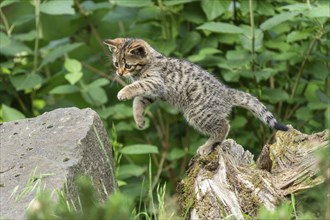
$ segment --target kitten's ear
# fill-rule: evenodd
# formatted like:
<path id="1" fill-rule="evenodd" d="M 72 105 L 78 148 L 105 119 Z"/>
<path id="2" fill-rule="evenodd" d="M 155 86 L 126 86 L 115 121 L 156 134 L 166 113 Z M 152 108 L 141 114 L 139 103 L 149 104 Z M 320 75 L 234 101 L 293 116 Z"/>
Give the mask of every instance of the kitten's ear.
<path id="1" fill-rule="evenodd" d="M 114 39 L 107 39 L 102 42 L 107 45 L 111 51 L 112 52 L 116 52 L 124 40 L 123 38 L 118 38 Z"/>
<path id="2" fill-rule="evenodd" d="M 145 57 L 146 56 L 148 51 L 147 48 L 146 44 L 143 41 L 139 40 L 137 41 L 132 43 L 128 52 L 130 54 L 142 57 Z"/>

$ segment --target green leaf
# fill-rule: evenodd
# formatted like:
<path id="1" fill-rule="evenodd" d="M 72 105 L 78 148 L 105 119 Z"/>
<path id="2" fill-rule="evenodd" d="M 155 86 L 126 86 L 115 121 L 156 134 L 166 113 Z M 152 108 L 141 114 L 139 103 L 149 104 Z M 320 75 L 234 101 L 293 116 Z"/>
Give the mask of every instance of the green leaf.
<path id="1" fill-rule="evenodd" d="M 268 30 L 288 20 L 289 20 L 299 14 L 301 12 L 281 12 L 283 13 L 274 16 L 270 18 L 263 22 L 260 26 L 261 29 L 265 31 L 266 30 Z"/>
<path id="2" fill-rule="evenodd" d="M 250 51 L 252 51 L 252 31 L 250 26 L 243 26 L 242 28 L 243 32 L 241 36 L 240 34 L 241 43 L 244 48 Z M 254 50 L 258 50 L 262 48 L 263 44 L 263 39 L 264 35 L 262 31 L 259 29 L 255 29 L 254 44 Z"/>
<path id="3" fill-rule="evenodd" d="M 287 42 L 293 42 L 305 39 L 309 37 L 310 36 L 310 32 L 296 31 L 294 31 L 290 33 L 287 36 Z"/>
<path id="4" fill-rule="evenodd" d="M 116 124 L 116 130 L 119 131 L 131 131 L 135 129 L 133 128 L 135 128 L 133 123 L 129 123 L 124 121 L 120 121 L 120 122 Z"/>
<path id="5" fill-rule="evenodd" d="M 97 106 L 99 106 L 106 103 L 108 100 L 106 93 L 103 88 L 97 87 L 91 87 L 93 88 L 88 88 L 88 90 L 84 92 L 82 92 L 82 97 L 83 95 L 84 100 L 90 104 Z"/>
<path id="6" fill-rule="evenodd" d="M 241 128 L 245 126 L 247 122 L 247 119 L 245 117 L 241 116 L 237 116 L 230 122 L 232 123 L 230 123 L 232 127 L 239 128 Z"/>
<path id="7" fill-rule="evenodd" d="M 117 178 L 120 179 L 126 179 L 130 177 L 138 177 L 142 175 L 147 169 L 147 167 L 142 167 L 137 165 L 131 164 L 122 164 L 124 165 L 120 165 L 118 169 L 118 174 Z"/>
<path id="8" fill-rule="evenodd" d="M 181 112 L 180 111 L 179 109 L 173 107 L 173 106 L 166 102 L 161 102 L 159 103 L 158 103 L 161 109 L 162 109 L 166 112 L 172 115 L 177 115 Z M 147 117 L 146 119 L 148 119 Z"/>
<path id="9" fill-rule="evenodd" d="M 206 58 L 206 54 L 204 54 L 198 53 L 200 54 L 192 55 L 187 58 L 189 61 L 195 63 L 193 62 L 198 62 L 204 60 Z"/>
<path id="10" fill-rule="evenodd" d="M 304 120 L 308 121 L 310 118 L 313 118 L 312 110 L 310 108 L 306 107 L 303 107 L 299 108 L 295 113 L 295 117 L 296 115 L 297 119 Z"/>
<path id="11" fill-rule="evenodd" d="M 287 101 L 289 100 L 289 96 L 287 92 L 280 89 L 276 89 L 266 88 L 263 90 L 262 97 L 268 100 L 272 103 L 276 103 L 282 101 Z"/>
<path id="12" fill-rule="evenodd" d="M 17 120 L 26 118 L 25 117 L 24 114 L 23 114 L 19 111 L 4 104 L 2 104 L 2 115 L 3 119 L 5 122 Z"/>
<path id="13" fill-rule="evenodd" d="M 326 78 L 330 76 L 329 70 L 327 64 L 327 62 L 324 62 L 322 60 L 315 62 L 311 62 L 307 65 L 306 66 L 306 72 L 308 72 L 311 76 L 315 76 L 315 78 L 320 80 L 324 82 L 326 79 Z M 316 73 L 318 74 L 315 74 Z"/>
<path id="14" fill-rule="evenodd" d="M 32 50 L 24 44 L 16 40 L 12 39 L 10 41 L 8 45 L 8 37 L 7 39 L 2 35 L 1 41 L 4 40 L 4 43 L 1 42 L 0 47 L 0 53 L 4 55 L 11 56 L 15 56 L 22 53 L 32 54 Z"/>
<path id="15" fill-rule="evenodd" d="M 316 101 L 311 101 L 313 102 L 309 102 L 307 106 L 309 108 L 313 110 L 324 110 L 328 108 L 330 106 L 322 102 L 318 101 L 314 102 Z"/>
<path id="16" fill-rule="evenodd" d="M 60 57 L 79 47 L 83 45 L 83 43 L 72 43 L 74 44 L 69 44 L 60 46 L 51 51 L 43 60 L 41 64 L 41 68 L 42 67 L 47 64 L 53 62 Z"/>
<path id="17" fill-rule="evenodd" d="M 18 34 L 13 35 L 13 38 L 20 41 L 31 41 L 35 39 L 36 37 L 36 32 L 37 31 L 33 30 L 29 32 L 28 33 Z"/>
<path id="18" fill-rule="evenodd" d="M 272 6 L 271 2 L 263 1 L 258 1 L 257 6 L 257 8 L 258 14 L 262 15 L 271 16 L 269 15 L 274 15 L 275 13 L 275 11 L 273 5 Z"/>
<path id="19" fill-rule="evenodd" d="M 280 8 L 285 9 L 286 9 L 290 11 L 301 11 L 309 8 L 310 7 L 306 4 L 300 3 L 297 4 L 287 5 Z"/>
<path id="20" fill-rule="evenodd" d="M 2 48 L 7 46 L 9 45 L 11 40 L 10 39 L 5 33 L 1 32 L 0 33 L 0 46 L 1 50 Z"/>
<path id="21" fill-rule="evenodd" d="M 153 2 L 150 0 L 112 0 L 111 3 L 121 6 L 128 7 L 142 7 L 149 6 L 153 5 Z"/>
<path id="22" fill-rule="evenodd" d="M 66 70 L 72 73 L 76 72 L 80 72 L 82 70 L 82 66 L 80 62 L 79 61 L 75 59 L 70 59 L 69 58 L 65 59 L 65 61 L 64 66 Z"/>
<path id="23" fill-rule="evenodd" d="M 196 7 L 192 4 L 187 4 L 189 5 L 185 6 L 186 10 L 183 10 L 182 15 L 184 19 L 192 23 L 200 25 L 206 21 L 206 19 L 204 15 L 204 13 L 200 7 Z"/>
<path id="24" fill-rule="evenodd" d="M 201 6 L 206 16 L 209 21 L 213 20 L 224 13 L 225 11 L 225 10 L 220 1 L 221 0 L 204 0 L 202 1 L 201 2 Z"/>
<path id="25" fill-rule="evenodd" d="M 47 14 L 54 15 L 61 15 L 63 14 L 74 15 L 75 13 L 73 6 L 74 6 L 74 1 L 72 0 L 64 0 L 66 1 L 61 0 L 58 0 L 54 1 L 47 1 L 42 3 L 40 7 L 40 11 Z"/>
<path id="26" fill-rule="evenodd" d="M 330 105 L 330 98 L 324 93 L 319 89 L 316 90 L 316 95 L 318 96 L 319 100 L 325 104 Z"/>
<path id="27" fill-rule="evenodd" d="M 198 32 L 194 31 L 192 32 L 190 32 L 186 33 L 186 34 L 180 46 L 181 46 L 182 49 L 181 50 L 183 54 L 185 54 L 187 53 L 198 44 L 201 40 L 201 36 Z"/>
<path id="28" fill-rule="evenodd" d="M 260 82 L 261 80 L 265 80 L 269 79 L 269 77 L 274 75 L 278 72 L 274 69 L 269 68 L 265 68 L 259 71 L 255 71 L 245 70 L 239 71 L 239 73 L 242 77 L 249 78 L 256 78 L 257 82 Z"/>
<path id="29" fill-rule="evenodd" d="M 99 110 L 98 113 L 99 114 L 101 118 L 105 119 L 111 116 L 114 119 L 119 119 L 131 118 L 133 115 L 132 109 L 133 108 L 129 107 L 123 103 L 118 103 L 120 104 L 117 104 L 107 108 Z"/>
<path id="30" fill-rule="evenodd" d="M 127 182 L 123 181 L 118 178 L 117 181 L 118 187 L 121 187 L 127 185 Z"/>
<path id="31" fill-rule="evenodd" d="M 115 8 L 107 13 L 102 19 L 102 21 L 111 22 L 116 22 L 129 21 L 137 18 L 137 10 L 133 9 L 134 8 L 120 7 L 115 7 Z"/>
<path id="32" fill-rule="evenodd" d="M 167 56 L 175 50 L 176 50 L 176 46 L 177 48 L 175 41 L 163 41 L 159 42 L 156 46 L 157 50 L 162 53 L 166 55 Z"/>
<path id="33" fill-rule="evenodd" d="M 290 60 L 300 55 L 301 54 L 298 54 L 294 52 L 287 52 L 285 53 L 278 53 L 273 55 L 273 60 L 279 61 L 283 61 Z"/>
<path id="34" fill-rule="evenodd" d="M 151 6 L 149 7 L 145 7 L 140 9 L 137 16 L 140 22 L 141 21 L 146 21 L 154 19 L 157 20 L 159 17 L 161 13 L 161 11 L 159 7 L 155 6 Z"/>
<path id="35" fill-rule="evenodd" d="M 170 162 L 171 161 L 177 160 L 185 156 L 186 153 L 185 152 L 183 149 L 175 148 L 171 150 L 167 156 L 167 158 Z"/>
<path id="36" fill-rule="evenodd" d="M 28 89 L 32 89 L 41 84 L 42 83 L 42 79 L 40 75 L 33 73 L 29 73 L 31 74 L 22 74 L 12 75 L 10 76 L 10 80 L 13 85 L 17 91 Z"/>
<path id="37" fill-rule="evenodd" d="M 213 48 L 206 47 L 202 49 L 201 49 L 199 53 L 207 55 L 211 55 L 221 53 L 221 51 L 217 49 Z"/>
<path id="38" fill-rule="evenodd" d="M 124 154 L 130 155 L 141 154 L 148 154 L 152 153 L 157 154 L 159 153 L 158 150 L 157 146 L 145 144 L 137 144 L 133 145 L 127 146 L 121 149 L 121 153 Z"/>
<path id="39" fill-rule="evenodd" d="M 65 79 L 69 81 L 68 82 L 72 85 L 73 85 L 77 82 L 82 78 L 83 74 L 82 72 L 69 72 L 71 73 L 67 73 L 65 76 Z"/>
<path id="40" fill-rule="evenodd" d="M 198 54 L 192 55 L 188 57 L 188 60 L 192 62 L 198 62 L 203 60 L 208 56 L 206 55 L 218 54 L 216 53 L 221 53 L 221 51 L 217 49 L 213 48 L 204 48 L 200 50 Z"/>
<path id="41" fill-rule="evenodd" d="M 291 47 L 292 46 L 284 41 L 267 41 L 266 43 L 265 41 L 265 46 L 269 48 L 275 49 L 277 50 L 286 51 L 290 50 Z"/>
<path id="42" fill-rule="evenodd" d="M 101 87 L 109 84 L 109 80 L 104 78 L 100 78 L 98 79 L 97 79 L 88 85 L 89 88 L 97 87 Z"/>
<path id="43" fill-rule="evenodd" d="M 313 18 L 318 17 L 330 17 L 330 9 L 329 4 L 327 5 L 319 5 L 316 7 L 314 7 L 306 12 L 306 16 Z"/>
<path id="44" fill-rule="evenodd" d="M 243 50 L 228 50 L 226 54 L 226 55 L 227 60 L 247 60 L 249 57 L 249 53 L 247 51 Z"/>
<path id="45" fill-rule="evenodd" d="M 33 14 L 27 14 L 25 15 L 24 15 L 16 17 L 15 18 L 13 21 L 12 25 L 14 26 L 18 26 L 24 24 L 25 24 L 35 19 L 35 15 Z"/>
<path id="46" fill-rule="evenodd" d="M 269 68 L 265 68 L 259 71 L 255 71 L 254 74 L 258 83 L 259 82 L 262 80 L 267 80 L 272 76 L 276 75 L 278 71 L 277 69 Z"/>
<path id="47" fill-rule="evenodd" d="M 221 35 L 217 40 L 219 43 L 224 44 L 231 45 L 235 44 L 239 42 L 239 35 L 227 34 L 221 34 Z"/>
<path id="48" fill-rule="evenodd" d="M 224 81 L 231 82 L 238 82 L 240 77 L 240 74 L 236 73 L 238 72 L 232 71 L 228 71 L 226 72 L 225 72 L 222 74 L 224 79 L 226 80 Z"/>
<path id="49" fill-rule="evenodd" d="M 114 6 L 111 3 L 107 2 L 94 3 L 93 1 L 89 0 L 81 2 L 81 7 L 86 11 L 91 12 L 101 9 L 110 9 Z"/>
<path id="50" fill-rule="evenodd" d="M 165 2 L 164 0 L 164 5 L 167 6 L 182 5 L 186 3 L 190 3 L 196 1 L 200 1 L 198 0 L 166 0 Z"/>
<path id="51" fill-rule="evenodd" d="M 11 5 L 12 4 L 21 1 L 19 0 L 4 0 L 4 1 L 0 3 L 0 8 Z"/>
<path id="52" fill-rule="evenodd" d="M 59 86 L 58 86 L 52 89 L 49 93 L 52 94 L 70 94 L 75 93 L 80 91 L 80 90 L 77 86 L 71 85 L 61 85 Z"/>
<path id="53" fill-rule="evenodd" d="M 219 22 L 207 22 L 209 23 L 204 23 L 204 24 L 198 27 L 197 28 L 197 29 L 210 31 L 212 32 L 221 33 L 225 33 L 238 34 L 243 32 L 241 28 L 231 24 Z"/>
<path id="54" fill-rule="evenodd" d="M 319 101 L 319 97 L 317 95 L 317 90 L 319 90 L 319 86 L 318 84 L 314 82 L 310 82 L 310 84 L 309 82 L 305 91 L 304 96 L 309 102 L 317 102 Z"/>

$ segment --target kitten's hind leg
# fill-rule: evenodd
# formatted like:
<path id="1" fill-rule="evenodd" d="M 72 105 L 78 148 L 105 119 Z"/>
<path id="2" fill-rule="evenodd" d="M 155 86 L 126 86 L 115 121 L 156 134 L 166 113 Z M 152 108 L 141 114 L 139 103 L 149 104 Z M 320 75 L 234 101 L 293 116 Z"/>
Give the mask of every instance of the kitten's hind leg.
<path id="1" fill-rule="evenodd" d="M 144 126 L 144 112 L 145 108 L 153 102 L 153 100 L 151 99 L 139 96 L 138 96 L 134 98 L 133 103 L 133 116 L 136 123 L 139 128 L 142 129 Z"/>
<path id="2" fill-rule="evenodd" d="M 228 134 L 230 129 L 230 126 L 227 120 L 225 119 L 223 119 L 219 124 L 218 128 L 215 132 L 213 136 L 212 134 L 210 137 L 205 144 L 204 144 L 197 149 L 197 153 L 200 155 L 206 155 L 212 152 L 216 146 L 220 144 L 224 141 Z"/>

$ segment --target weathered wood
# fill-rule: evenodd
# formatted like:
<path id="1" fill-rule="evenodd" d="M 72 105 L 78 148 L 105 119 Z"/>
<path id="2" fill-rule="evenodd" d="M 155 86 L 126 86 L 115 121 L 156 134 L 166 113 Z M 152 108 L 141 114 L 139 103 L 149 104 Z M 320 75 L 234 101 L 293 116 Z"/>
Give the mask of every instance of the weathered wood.
<path id="1" fill-rule="evenodd" d="M 220 219 L 225 217 L 232 216 L 236 219 L 243 219 L 245 214 L 255 218 L 258 208 L 263 206 L 272 211 L 280 202 L 284 200 L 286 195 L 312 187 L 323 182 L 325 178 L 319 173 L 318 159 L 313 152 L 323 148 L 328 147 L 328 131 L 324 131 L 316 134 L 308 135 L 302 133 L 290 127 L 288 132 L 277 131 L 275 138 L 275 142 L 271 145 L 264 146 L 261 154 L 256 163 L 253 160 L 253 155 L 233 140 L 229 139 L 225 141 L 210 154 L 206 156 L 197 156 L 192 159 L 187 173 L 187 177 L 180 183 L 178 189 L 180 196 L 180 202 L 187 218 L 194 219 Z"/>

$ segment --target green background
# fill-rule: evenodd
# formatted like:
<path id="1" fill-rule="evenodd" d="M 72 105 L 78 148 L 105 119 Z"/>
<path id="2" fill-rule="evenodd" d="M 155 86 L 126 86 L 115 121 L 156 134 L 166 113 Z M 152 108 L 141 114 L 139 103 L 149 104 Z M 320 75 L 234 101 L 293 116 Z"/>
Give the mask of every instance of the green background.
<path id="1" fill-rule="evenodd" d="M 148 164 L 151 160 L 152 190 L 159 183 L 167 182 L 167 193 L 173 196 L 178 181 L 183 177 L 189 161 L 197 149 L 206 139 L 187 125 L 181 114 L 172 107 L 162 102 L 154 103 L 146 112 L 146 127 L 140 131 L 135 125 L 132 116 L 131 101 L 119 102 L 116 97 L 117 92 L 126 84 L 125 79 L 116 78 L 109 51 L 102 43 L 102 39 L 121 37 L 142 38 L 163 54 L 189 60 L 202 66 L 228 86 L 248 92 L 259 98 L 275 115 L 280 122 L 290 125 L 306 134 L 321 131 L 329 126 L 329 30 L 329 5 L 328 1 L 268 0 L 220 0 L 96 0 L 92 1 L 56 0 L 49 1 L 7 0 L 1 2 L 0 62 L 0 121 L 5 122 L 39 115 L 57 108 L 75 106 L 79 108 L 90 107 L 99 113 L 109 134 L 115 153 L 117 173 L 121 191 L 135 198 L 143 198 L 148 193 L 140 190 L 141 184 L 147 182 Z M 263 145 L 271 141 L 275 133 L 245 109 L 235 108 L 230 117 L 231 131 L 228 135 L 257 156 Z"/>

